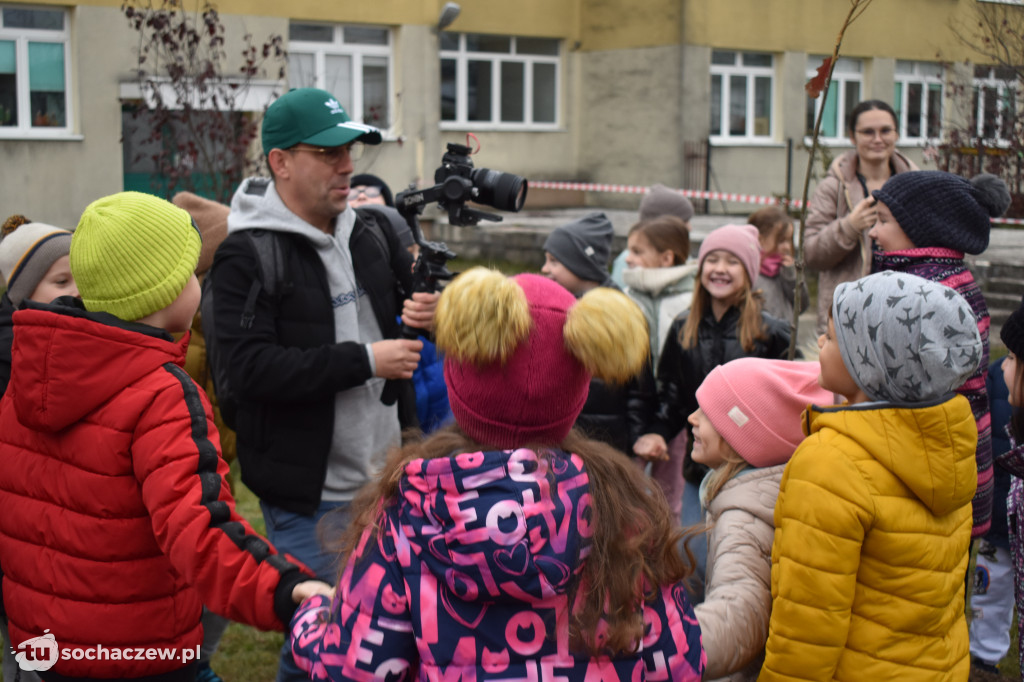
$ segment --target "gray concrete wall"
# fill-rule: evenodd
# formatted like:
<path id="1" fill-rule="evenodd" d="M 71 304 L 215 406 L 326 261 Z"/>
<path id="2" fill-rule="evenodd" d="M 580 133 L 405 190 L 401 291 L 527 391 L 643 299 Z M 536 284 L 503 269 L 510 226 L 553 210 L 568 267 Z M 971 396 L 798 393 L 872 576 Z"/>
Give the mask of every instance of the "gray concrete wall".
<path id="1" fill-rule="evenodd" d="M 683 182 L 681 162 L 683 133 L 681 129 L 682 70 L 681 47 L 675 45 L 586 53 L 582 58 L 582 80 L 586 85 L 581 89 L 579 121 L 581 148 L 577 178 L 585 181 L 639 185 L 648 185 L 658 182 L 677 187 Z"/>

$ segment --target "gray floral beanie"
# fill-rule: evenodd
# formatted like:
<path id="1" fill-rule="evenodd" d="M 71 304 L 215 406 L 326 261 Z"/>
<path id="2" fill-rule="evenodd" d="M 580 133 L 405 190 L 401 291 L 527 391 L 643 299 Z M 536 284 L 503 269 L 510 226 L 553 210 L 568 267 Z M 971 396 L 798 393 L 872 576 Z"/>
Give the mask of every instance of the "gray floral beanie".
<path id="1" fill-rule="evenodd" d="M 833 303 L 834 327 L 843 361 L 855 382 L 871 400 L 905 404 L 928 402 L 955 390 L 977 369 L 982 356 L 982 343 L 973 312 L 966 300 L 950 287 L 909 274 L 885 271 L 837 286 Z"/>

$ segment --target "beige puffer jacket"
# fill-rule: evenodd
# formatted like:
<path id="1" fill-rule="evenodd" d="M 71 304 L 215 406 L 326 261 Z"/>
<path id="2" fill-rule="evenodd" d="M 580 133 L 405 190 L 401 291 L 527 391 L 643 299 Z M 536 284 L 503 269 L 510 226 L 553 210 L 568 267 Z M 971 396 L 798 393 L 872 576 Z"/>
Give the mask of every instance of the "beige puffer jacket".
<path id="1" fill-rule="evenodd" d="M 827 175 L 818 185 L 809 203 L 805 234 L 804 255 L 807 267 L 819 272 L 818 297 L 817 334 L 824 333 L 835 288 L 840 283 L 852 281 L 870 273 L 871 263 L 871 244 L 867 232 L 858 232 L 846 219 L 854 206 L 866 197 L 863 187 L 857 178 L 858 158 L 855 150 L 850 150 L 835 159 L 830 166 Z M 890 161 L 895 174 L 919 169 L 916 165 L 897 150 Z"/>
<path id="2" fill-rule="evenodd" d="M 706 680 L 722 679 L 739 681 L 756 680 L 763 660 L 771 607 L 771 552 L 774 533 L 774 509 L 785 464 L 744 471 L 726 483 L 708 505 L 707 518 L 709 526 L 705 601 L 694 609 L 702 631 L 702 639 L 707 656 Z"/>

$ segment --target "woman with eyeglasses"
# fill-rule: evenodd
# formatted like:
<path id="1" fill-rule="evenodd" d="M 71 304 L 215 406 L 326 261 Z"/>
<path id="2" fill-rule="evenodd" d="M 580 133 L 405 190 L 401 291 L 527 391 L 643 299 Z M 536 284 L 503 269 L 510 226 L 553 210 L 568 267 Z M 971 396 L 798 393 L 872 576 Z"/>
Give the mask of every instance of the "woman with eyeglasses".
<path id="1" fill-rule="evenodd" d="M 350 182 L 350 191 L 348 202 L 351 206 L 356 207 L 372 204 L 384 205 L 394 207 L 392 192 L 386 183 L 380 178 L 371 174 L 358 174 L 351 177 Z"/>
<path id="2" fill-rule="evenodd" d="M 870 192 L 880 189 L 892 175 L 918 169 L 916 165 L 896 149 L 899 133 L 899 123 L 891 105 L 879 100 L 867 100 L 857 104 L 848 117 L 848 132 L 854 148 L 837 157 L 830 166 L 826 176 L 818 185 L 809 203 L 805 235 L 805 259 L 807 266 L 819 272 L 817 318 L 817 335 L 824 334 L 835 288 L 838 284 L 855 280 L 870 273 L 873 245 L 868 233 L 877 221 L 877 210 Z"/>

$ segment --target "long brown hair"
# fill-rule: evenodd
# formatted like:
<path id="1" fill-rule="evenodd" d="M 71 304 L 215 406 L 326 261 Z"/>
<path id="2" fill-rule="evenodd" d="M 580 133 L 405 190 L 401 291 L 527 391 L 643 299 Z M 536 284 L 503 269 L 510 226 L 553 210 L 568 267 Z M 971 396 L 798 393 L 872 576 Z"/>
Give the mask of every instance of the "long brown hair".
<path id="1" fill-rule="evenodd" d="M 678 547 L 694 531 L 680 529 L 674 521 L 661 490 L 619 452 L 605 444 L 590 440 L 574 429 L 557 448 L 581 456 L 589 481 L 594 527 L 590 552 L 568 595 L 568 604 L 573 605 L 570 617 L 570 641 L 576 649 L 595 655 L 634 652 L 644 636 L 643 598 L 652 598 L 660 587 L 684 580 L 693 572 L 693 557 L 688 548 L 684 559 Z M 343 568 L 367 527 L 379 534 L 384 507 L 395 503 L 406 464 L 416 459 L 431 459 L 469 452 L 498 449 L 477 444 L 454 425 L 391 452 L 380 476 L 362 490 L 351 506 L 351 521 L 343 538 Z M 550 446 L 532 447 L 540 455 L 551 450 Z M 597 631 L 603 624 L 601 635 L 599 642 Z"/>
<path id="2" fill-rule="evenodd" d="M 743 273 L 745 285 L 741 300 L 736 306 L 740 312 L 738 324 L 738 335 L 743 350 L 748 353 L 753 352 L 756 341 L 766 339 L 767 335 L 762 315 L 762 307 L 763 291 L 753 289 L 745 267 Z M 679 342 L 683 349 L 692 348 L 697 342 L 700 322 L 711 308 L 710 293 L 704 288 L 701 278 L 704 262 L 702 261 L 697 275 L 693 298 L 686 322 L 679 334 Z"/>

